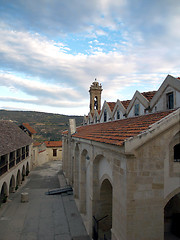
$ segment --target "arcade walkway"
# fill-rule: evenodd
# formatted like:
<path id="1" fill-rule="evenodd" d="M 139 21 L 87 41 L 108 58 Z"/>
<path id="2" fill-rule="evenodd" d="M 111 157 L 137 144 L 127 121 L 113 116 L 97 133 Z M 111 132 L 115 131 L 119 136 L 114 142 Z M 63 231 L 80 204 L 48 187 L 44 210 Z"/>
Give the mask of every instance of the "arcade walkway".
<path id="1" fill-rule="evenodd" d="M 73 195 L 44 195 L 50 189 L 59 188 L 59 178 L 62 182 L 64 177 L 60 173 L 60 161 L 54 161 L 45 164 L 32 170 L 29 176 L 25 181 L 22 186 L 18 189 L 16 193 L 10 195 L 8 202 L 2 205 L 0 209 L 0 240 L 72 240 L 89 240 L 89 239 L 82 221 L 75 204 Z M 25 203 L 21 203 L 21 192 L 29 192 L 29 202 Z"/>

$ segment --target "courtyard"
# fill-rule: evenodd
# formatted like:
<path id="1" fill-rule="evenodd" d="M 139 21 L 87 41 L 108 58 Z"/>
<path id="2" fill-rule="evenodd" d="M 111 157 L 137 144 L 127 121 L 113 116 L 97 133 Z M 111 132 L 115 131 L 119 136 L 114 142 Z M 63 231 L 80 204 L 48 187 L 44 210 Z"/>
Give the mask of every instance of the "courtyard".
<path id="1" fill-rule="evenodd" d="M 65 180 L 61 170 L 61 165 L 60 161 L 51 161 L 33 169 L 26 180 L 22 184 L 18 190 L 14 193 L 11 193 L 7 202 L 1 205 L 0 210 L 0 240 L 11 240 L 9 239 L 18 240 L 84 240 L 89 239 L 80 215 L 78 212 L 73 195 L 67 194 L 47 195 L 48 190 L 58 188 L 64 184 Z M 28 193 L 28 197 L 29 201 L 24 203 L 21 202 L 21 193 Z"/>

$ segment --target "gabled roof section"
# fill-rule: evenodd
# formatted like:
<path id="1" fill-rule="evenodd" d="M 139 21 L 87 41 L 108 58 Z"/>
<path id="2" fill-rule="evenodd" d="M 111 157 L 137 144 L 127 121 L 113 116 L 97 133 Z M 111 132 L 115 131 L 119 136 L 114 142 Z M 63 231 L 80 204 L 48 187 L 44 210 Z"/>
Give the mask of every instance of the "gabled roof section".
<path id="1" fill-rule="evenodd" d="M 36 130 L 32 128 L 29 124 L 30 123 L 21 123 L 23 124 L 19 127 L 21 127 L 21 126 L 25 129 L 30 133 L 33 134 L 38 133 L 35 131 Z"/>
<path id="2" fill-rule="evenodd" d="M 32 138 L 30 137 L 17 126 L 17 125 L 10 121 L 6 121 L 2 120 L 0 122 L 0 135 L 1 133 L 0 140 L 0 155 L 4 155 L 16 150 L 25 146 L 32 144 L 33 142 Z"/>
<path id="3" fill-rule="evenodd" d="M 93 118 L 94 114 L 90 112 L 89 111 L 88 118 L 88 124 L 89 122 L 89 118 L 90 120 L 90 124 L 93 120 Z"/>
<path id="4" fill-rule="evenodd" d="M 125 109 L 127 109 L 127 107 L 128 107 L 130 102 L 132 101 L 130 100 L 123 100 L 125 101 L 121 101 L 121 102 Z"/>
<path id="5" fill-rule="evenodd" d="M 105 100 L 100 114 L 100 120 L 103 114 L 105 109 L 106 109 L 110 117 L 112 117 L 112 110 L 110 109 L 113 108 L 114 108 L 115 104 L 115 102 L 106 102 Z M 111 108 L 109 107 L 111 106 Z"/>
<path id="6" fill-rule="evenodd" d="M 153 139 L 155 139 L 155 137 L 163 132 L 165 132 L 170 129 L 171 129 L 171 127 L 177 124 L 179 125 L 180 108 L 179 108 L 176 110 L 172 111 L 172 113 L 164 117 L 160 120 L 151 125 L 148 129 L 137 135 L 132 138 L 127 139 L 125 142 L 125 152 L 129 154 L 131 154 L 135 151 L 134 150 L 142 146 L 144 143 Z"/>
<path id="7" fill-rule="evenodd" d="M 87 114 L 86 116 L 85 114 L 83 117 L 83 124 L 87 124 L 88 118 Z"/>
<path id="8" fill-rule="evenodd" d="M 158 91 L 150 91 L 148 92 L 143 92 L 141 93 L 149 102 L 151 100 L 156 93 Z"/>
<path id="9" fill-rule="evenodd" d="M 129 113 L 133 106 L 136 99 L 138 99 L 142 105 L 146 108 L 148 108 L 149 104 L 149 102 L 147 98 L 138 91 L 136 91 L 134 95 L 127 108 L 127 114 Z"/>
<path id="10" fill-rule="evenodd" d="M 62 141 L 45 141 L 44 144 L 45 142 L 46 147 L 62 147 Z"/>
<path id="11" fill-rule="evenodd" d="M 159 99 L 162 95 L 166 88 L 169 86 L 173 87 L 175 89 L 180 92 L 180 79 L 178 78 L 174 78 L 174 77 L 170 75 L 169 74 L 161 85 L 156 93 L 152 99 L 150 104 L 150 108 L 153 108 L 156 103 L 157 103 Z"/>
<path id="12" fill-rule="evenodd" d="M 157 122 L 168 115 L 174 111 L 165 111 L 167 112 L 163 112 L 145 115 L 114 121 L 85 126 L 80 126 L 82 127 L 77 128 L 77 132 L 72 137 L 90 140 L 98 142 L 122 146 L 125 140 L 135 136 L 146 130 L 153 124 Z"/>
<path id="13" fill-rule="evenodd" d="M 126 111 L 126 110 L 123 104 L 121 103 L 123 102 L 118 99 L 113 110 L 112 116 L 114 116 L 115 112 L 116 114 L 117 109 L 121 109 L 120 110 L 124 115 Z"/>
<path id="14" fill-rule="evenodd" d="M 102 111 L 98 110 L 95 110 L 93 116 L 93 122 L 97 116 L 97 120 L 101 119 L 100 118 L 100 112 Z"/>
<path id="15" fill-rule="evenodd" d="M 108 104 L 111 111 L 112 112 L 115 106 L 116 102 L 107 102 L 107 104 Z"/>

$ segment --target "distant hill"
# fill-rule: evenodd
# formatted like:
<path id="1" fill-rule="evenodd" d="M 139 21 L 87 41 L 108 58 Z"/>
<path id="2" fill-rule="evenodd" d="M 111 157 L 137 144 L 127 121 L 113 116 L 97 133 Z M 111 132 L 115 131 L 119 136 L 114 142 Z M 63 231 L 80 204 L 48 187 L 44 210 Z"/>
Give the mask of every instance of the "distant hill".
<path id="1" fill-rule="evenodd" d="M 17 124 L 18 125 L 22 124 L 23 123 L 29 123 L 31 127 L 33 127 L 37 132 L 36 136 L 33 138 L 38 141 L 53 140 L 60 140 L 62 131 L 68 128 L 69 119 L 74 118 L 76 121 L 76 125 L 79 126 L 82 124 L 83 118 L 82 116 L 70 116 L 58 114 L 46 113 L 42 112 L 26 111 L 18 111 L 0 110 L 0 119 L 3 120 L 11 120 Z"/>

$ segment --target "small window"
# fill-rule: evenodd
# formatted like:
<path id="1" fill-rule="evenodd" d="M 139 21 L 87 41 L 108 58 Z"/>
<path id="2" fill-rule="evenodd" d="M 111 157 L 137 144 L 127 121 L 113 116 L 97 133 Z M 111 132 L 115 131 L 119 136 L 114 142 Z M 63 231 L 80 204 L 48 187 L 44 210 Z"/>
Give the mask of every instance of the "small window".
<path id="1" fill-rule="evenodd" d="M 120 119 L 120 113 L 118 109 L 117 114 L 117 119 Z"/>
<path id="2" fill-rule="evenodd" d="M 105 108 L 104 113 L 104 122 L 108 121 L 107 120 L 107 112 Z"/>
<path id="3" fill-rule="evenodd" d="M 95 96 L 94 101 L 94 109 L 97 110 L 98 110 L 98 100 L 97 96 Z"/>
<path id="4" fill-rule="evenodd" d="M 53 157 L 56 157 L 57 155 L 57 149 L 53 149 Z"/>
<path id="5" fill-rule="evenodd" d="M 174 95 L 172 91 L 170 94 L 169 92 L 166 96 L 167 102 L 167 109 L 173 109 L 174 107 Z"/>
<path id="6" fill-rule="evenodd" d="M 180 143 L 176 145 L 174 147 L 174 162 L 180 162 Z"/>
<path id="7" fill-rule="evenodd" d="M 134 112 L 135 116 L 139 116 L 139 103 L 137 104 L 135 104 L 134 108 Z"/>

